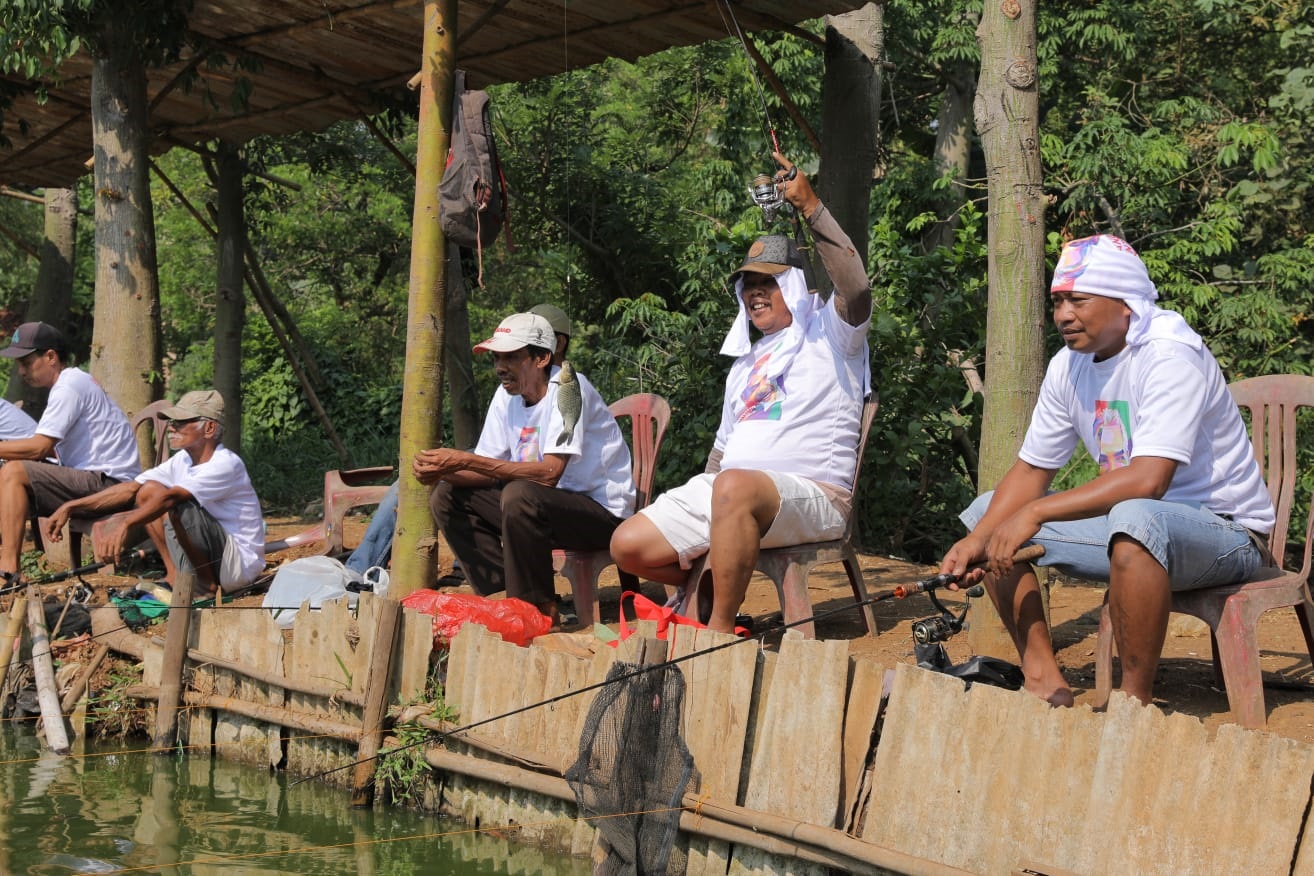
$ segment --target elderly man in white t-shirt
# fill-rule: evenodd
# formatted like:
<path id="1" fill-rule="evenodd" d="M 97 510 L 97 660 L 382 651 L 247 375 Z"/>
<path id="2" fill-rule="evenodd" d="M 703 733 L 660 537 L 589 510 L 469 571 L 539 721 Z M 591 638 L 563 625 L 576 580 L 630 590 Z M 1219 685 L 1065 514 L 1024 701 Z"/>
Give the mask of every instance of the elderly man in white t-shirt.
<path id="1" fill-rule="evenodd" d="M 1042 563 L 1082 578 L 1109 581 L 1108 603 L 1122 670 L 1122 690 L 1148 704 L 1167 628 L 1172 591 L 1214 586 L 1248 578 L 1266 558 L 1260 545 L 1274 524 L 1274 511 L 1242 419 L 1216 360 L 1179 314 L 1156 307 L 1157 291 L 1143 262 L 1127 242 L 1108 234 L 1072 241 L 1064 247 L 1050 287 L 1054 321 L 1066 346 L 1050 362 L 1019 457 L 992 493 L 981 496 L 961 517 L 971 532 L 946 553 L 940 570 L 962 577 L 964 586 L 982 578 L 1020 654 L 1026 690 L 1056 706 L 1071 706 L 1074 698 L 1057 665 L 1035 573 L 1029 564 L 1013 564 L 1014 552 L 1032 542 L 1046 547 Z M 1070 489 L 1050 493 L 1050 484 L 1078 447 L 1083 445 L 1100 469 L 1094 480 Z"/>
<path id="2" fill-rule="evenodd" d="M 141 471 L 137 445 L 127 416 L 86 372 L 67 364 L 67 341 L 59 331 L 46 323 L 32 322 L 21 324 L 0 357 L 16 359 L 21 378 L 31 387 L 50 389 L 47 405 L 32 436 L 0 441 L 0 460 L 8 461 L 0 470 L 0 584 L 13 579 L 18 573 L 24 526 L 33 509 L 39 515 L 47 515 L 68 500 L 85 496 L 136 476 Z M 58 465 L 45 461 L 57 457 Z"/>
<path id="3" fill-rule="evenodd" d="M 435 520 L 476 591 L 485 595 L 505 589 L 507 595 L 528 601 L 556 623 L 560 617 L 555 591 L 551 551 L 556 548 L 588 551 L 605 549 L 615 528 L 635 510 L 631 456 L 617 424 L 597 390 L 579 373 L 570 389 L 561 388 L 563 368 L 551 364 L 557 339 L 550 322 L 540 314 L 522 313 L 504 318 L 492 337 L 474 347 L 475 352 L 491 352 L 502 390 L 490 405 L 478 445 L 473 452 L 443 448 L 421 451 L 413 462 L 413 476 L 433 488 L 430 502 Z"/>
<path id="4" fill-rule="evenodd" d="M 812 230 L 818 252 L 836 289 L 826 301 L 809 291 L 800 254 L 793 241 L 779 234 L 761 238 L 751 245 L 744 263 L 731 277 L 739 307 L 739 314 L 720 351 L 736 358 L 726 382 L 721 421 L 704 474 L 662 495 L 618 529 L 611 542 L 612 555 L 622 570 L 668 585 L 683 585 L 694 559 L 708 553 L 714 589 L 709 628 L 731 633 L 761 549 L 835 539 L 844 532 L 850 507 L 863 402 L 871 387 L 867 335 L 871 314 L 871 291 L 862 258 L 801 173 L 780 173 L 778 185 Z M 794 166 L 778 153 L 775 158 L 787 172 Z M 761 336 L 752 341 L 749 325 Z"/>
<path id="5" fill-rule="evenodd" d="M 264 569 L 264 522 L 259 502 L 242 459 L 222 445 L 224 400 L 215 390 L 191 391 L 160 414 L 166 419 L 172 456 L 162 464 L 101 492 L 65 503 L 51 517 L 46 536 L 56 540 L 69 516 L 103 514 L 131 507 L 131 512 L 110 518 L 97 536 L 95 551 L 99 560 L 113 561 L 140 538 L 144 528 L 164 560 L 166 580 L 172 583 L 180 570 L 196 575 L 195 595 L 202 596 L 237 590 L 249 584 Z"/>

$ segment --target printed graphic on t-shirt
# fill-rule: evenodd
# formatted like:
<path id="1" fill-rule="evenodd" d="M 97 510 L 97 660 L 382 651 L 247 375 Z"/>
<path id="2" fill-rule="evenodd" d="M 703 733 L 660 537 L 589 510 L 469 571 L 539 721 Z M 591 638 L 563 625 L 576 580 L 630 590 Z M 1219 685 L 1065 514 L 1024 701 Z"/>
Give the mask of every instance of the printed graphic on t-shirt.
<path id="1" fill-rule="evenodd" d="M 1101 473 L 1129 465 L 1133 446 L 1130 423 L 1128 403 L 1122 400 L 1106 401 L 1098 400 L 1095 404 L 1095 410 L 1093 422 L 1093 433 L 1098 450 L 1097 463 Z"/>
<path id="2" fill-rule="evenodd" d="M 536 426 L 525 426 L 521 428 L 519 439 L 514 447 L 513 457 L 516 462 L 534 462 L 541 461 L 542 457 L 539 430 Z"/>
<path id="3" fill-rule="evenodd" d="M 764 372 L 773 352 L 769 352 L 757 360 L 749 374 L 745 388 L 741 394 L 744 407 L 737 419 L 741 422 L 748 420 L 777 420 L 781 418 L 783 398 L 786 394 L 783 387 L 783 375 L 777 378 L 769 376 Z"/>

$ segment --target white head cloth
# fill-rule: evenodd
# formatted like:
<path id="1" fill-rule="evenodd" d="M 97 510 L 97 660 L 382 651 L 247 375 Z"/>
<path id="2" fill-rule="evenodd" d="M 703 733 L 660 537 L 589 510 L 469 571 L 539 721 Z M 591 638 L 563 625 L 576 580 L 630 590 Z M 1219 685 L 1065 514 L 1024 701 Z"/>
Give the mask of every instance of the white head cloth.
<path id="1" fill-rule="evenodd" d="M 787 307 L 792 315 L 792 322 L 784 331 L 789 332 L 786 346 L 772 357 L 768 372 L 771 376 L 783 372 L 804 340 L 807 316 L 820 306 L 819 296 L 809 292 L 804 272 L 800 269 L 791 267 L 779 274 L 773 275 Z M 749 331 L 750 321 L 743 299 L 743 273 L 735 280 L 735 296 L 738 309 L 737 316 L 723 342 L 719 353 L 737 358 L 750 352 L 752 345 Z"/>
<path id="2" fill-rule="evenodd" d="M 1099 235 L 1071 241 L 1064 246 L 1054 273 L 1050 292 L 1062 291 L 1077 292 L 1123 300 L 1132 312 L 1126 339 L 1127 347 L 1134 347 L 1154 339 L 1171 339 L 1197 349 L 1204 345 L 1201 338 L 1178 313 L 1163 309 L 1154 304 L 1159 296 L 1143 262 L 1129 244 L 1114 235 Z"/>

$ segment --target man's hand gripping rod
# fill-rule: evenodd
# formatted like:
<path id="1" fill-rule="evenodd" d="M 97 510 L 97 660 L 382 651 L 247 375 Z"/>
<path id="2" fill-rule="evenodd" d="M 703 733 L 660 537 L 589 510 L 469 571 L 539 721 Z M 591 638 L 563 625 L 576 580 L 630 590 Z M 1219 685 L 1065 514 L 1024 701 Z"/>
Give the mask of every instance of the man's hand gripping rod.
<path id="1" fill-rule="evenodd" d="M 896 587 L 893 592 L 894 596 L 901 599 L 913 594 L 932 591 L 956 582 L 959 577 L 948 573 L 941 573 L 910 585 L 901 585 Z M 1032 545 L 1019 550 L 1013 557 L 1014 562 L 1026 562 L 1044 556 L 1045 550 L 1042 545 Z M 978 597 L 984 594 L 984 590 L 979 584 L 965 591 L 969 597 Z"/>

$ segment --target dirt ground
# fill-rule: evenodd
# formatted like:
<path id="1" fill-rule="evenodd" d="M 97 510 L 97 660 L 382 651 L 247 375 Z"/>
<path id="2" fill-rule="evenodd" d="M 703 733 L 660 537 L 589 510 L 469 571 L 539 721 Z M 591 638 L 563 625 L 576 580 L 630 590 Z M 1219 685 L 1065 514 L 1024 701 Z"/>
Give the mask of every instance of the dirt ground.
<path id="1" fill-rule="evenodd" d="M 1285 609 L 1268 612 L 1259 623 L 1269 731 L 1314 744 L 1314 675 L 1294 611 Z M 1212 728 L 1230 719 L 1223 687 L 1214 680 L 1207 629 L 1188 618 L 1174 614 L 1156 686 L 1156 705 L 1167 711 L 1193 715 Z M 1058 658 L 1080 706 L 1091 704 L 1094 693 L 1094 657 L 1103 587 L 1060 582 L 1051 588 L 1051 615 Z M 911 623 L 937 613 L 925 595 L 902 600 L 891 599 L 875 604 L 879 632 L 875 637 L 867 635 L 858 611 L 842 612 L 817 622 L 819 637 L 849 639 L 851 653 L 867 656 L 886 666 L 914 662 Z M 861 556 L 868 594 L 875 595 L 934 574 L 935 569 L 880 556 Z M 852 602 L 848 582 L 840 564 L 814 568 L 809 580 L 810 598 L 817 614 Z M 770 580 L 756 575 L 742 611 L 753 616 L 757 631 L 779 621 L 780 606 Z M 615 625 L 620 590 L 613 567 L 604 572 L 601 582 L 602 621 Z M 94 603 L 105 603 L 109 590 L 133 586 L 133 578 L 91 574 L 84 578 L 95 592 Z M 291 517 L 268 520 L 271 539 L 299 531 L 314 522 Z M 950 639 L 946 648 L 955 663 L 970 657 L 966 633 Z M 364 517 L 349 517 L 344 532 L 346 545 L 357 544 L 367 521 Z M 313 546 L 270 556 L 270 571 L 293 557 L 316 552 Z M 663 587 L 645 581 L 642 591 L 657 602 L 664 599 Z M 67 582 L 46 587 L 48 599 L 67 592 Z M 440 546 L 440 574 L 451 566 L 451 553 Z M 961 600 L 947 595 L 943 600 L 949 608 L 961 608 Z M 559 577 L 557 591 L 568 598 L 569 584 Z M 239 599 L 239 604 L 259 604 L 260 595 Z M 69 657 L 76 660 L 76 646 Z"/>

